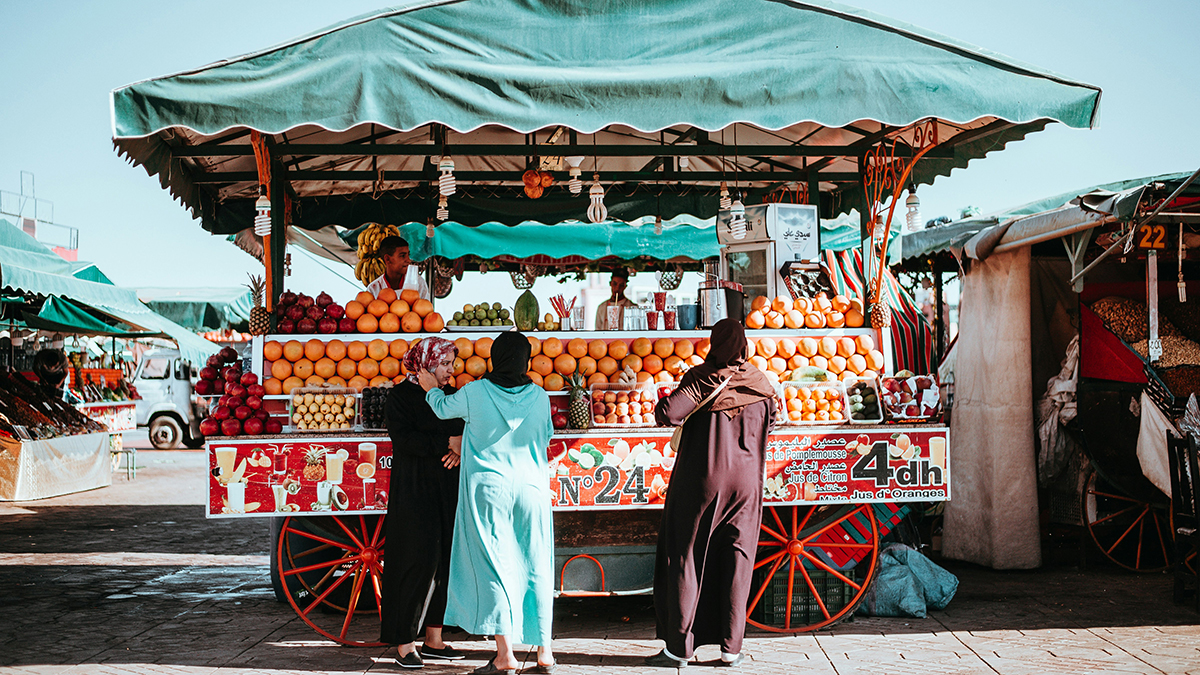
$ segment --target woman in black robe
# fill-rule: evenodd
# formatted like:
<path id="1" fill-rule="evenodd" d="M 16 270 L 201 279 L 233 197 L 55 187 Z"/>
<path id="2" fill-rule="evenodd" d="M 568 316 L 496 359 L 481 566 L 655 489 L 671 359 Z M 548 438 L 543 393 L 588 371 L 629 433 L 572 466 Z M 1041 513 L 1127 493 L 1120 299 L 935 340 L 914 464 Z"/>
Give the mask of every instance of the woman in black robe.
<path id="1" fill-rule="evenodd" d="M 720 645 L 723 665 L 736 666 L 744 659 L 741 650 L 745 627 L 746 606 L 757 547 L 762 508 L 763 475 L 767 438 L 775 419 L 775 387 L 761 371 L 747 362 L 749 344 L 741 323 L 728 319 L 718 322 L 712 330 L 710 350 L 704 363 L 686 372 L 675 392 L 659 401 L 654 414 L 659 425 L 682 426 L 682 435 L 666 496 L 657 547 L 654 594 L 658 637 L 666 642 L 664 651 L 646 659 L 648 665 L 681 668 L 689 662 L 696 647 L 707 644 Z"/>
<path id="2" fill-rule="evenodd" d="M 415 377 L 423 368 L 434 373 L 446 394 L 453 393 L 453 369 L 457 351 L 453 343 L 439 338 L 427 338 L 417 343 L 403 358 L 409 377 L 392 388 L 385 405 L 386 424 L 392 443 L 393 454 L 386 525 L 386 555 L 383 574 L 381 642 L 398 645 L 397 663 L 404 668 L 422 668 L 424 659 L 463 659 L 464 654 L 443 643 L 441 623 L 446 604 L 451 546 L 457 501 L 461 439 L 464 425 L 462 420 L 440 420 L 431 410 Z M 424 623 L 425 637 L 418 654 L 415 641 Z"/>

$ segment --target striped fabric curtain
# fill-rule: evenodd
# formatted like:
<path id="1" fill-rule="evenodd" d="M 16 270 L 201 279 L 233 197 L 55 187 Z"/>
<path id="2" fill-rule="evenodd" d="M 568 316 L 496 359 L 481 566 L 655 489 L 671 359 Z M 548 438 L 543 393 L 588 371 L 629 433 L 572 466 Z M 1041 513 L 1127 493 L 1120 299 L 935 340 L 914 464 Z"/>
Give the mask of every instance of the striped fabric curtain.
<path id="1" fill-rule="evenodd" d="M 921 310 L 912 297 L 901 288 L 890 270 L 884 274 L 884 299 L 892 309 L 892 324 L 891 331 L 896 370 L 906 369 L 919 374 L 935 373 L 932 355 L 933 341 L 932 329 Z M 840 251 L 823 251 L 823 262 L 825 271 L 838 292 L 845 295 L 855 295 L 865 298 L 868 285 L 863 275 L 863 265 L 860 248 Z"/>

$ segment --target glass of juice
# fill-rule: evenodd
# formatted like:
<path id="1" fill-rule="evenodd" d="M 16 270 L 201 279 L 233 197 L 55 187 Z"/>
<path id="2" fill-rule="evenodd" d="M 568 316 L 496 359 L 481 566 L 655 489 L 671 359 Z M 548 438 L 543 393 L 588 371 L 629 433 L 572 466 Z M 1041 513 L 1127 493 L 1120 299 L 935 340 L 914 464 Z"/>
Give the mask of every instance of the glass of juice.
<path id="1" fill-rule="evenodd" d="M 358 444 L 358 462 L 374 465 L 376 460 L 377 447 L 375 443 L 367 442 Z"/>
<path id="2" fill-rule="evenodd" d="M 237 451 L 237 447 L 219 447 L 214 449 L 217 465 L 219 469 L 219 476 L 227 481 L 233 474 Z"/>
<path id="3" fill-rule="evenodd" d="M 330 451 L 325 454 L 326 468 L 326 480 L 333 484 L 341 484 L 343 476 L 343 460 L 340 454 L 336 451 Z"/>

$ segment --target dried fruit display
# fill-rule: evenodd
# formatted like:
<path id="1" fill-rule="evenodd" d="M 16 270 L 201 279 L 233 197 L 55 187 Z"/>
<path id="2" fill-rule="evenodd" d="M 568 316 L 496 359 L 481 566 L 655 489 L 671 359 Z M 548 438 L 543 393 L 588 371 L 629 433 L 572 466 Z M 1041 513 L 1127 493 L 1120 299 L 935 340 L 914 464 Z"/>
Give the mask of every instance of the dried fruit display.
<path id="1" fill-rule="evenodd" d="M 108 431 L 104 425 L 90 418 L 59 398 L 48 395 L 43 389 L 18 372 L 0 373 L 0 430 L 11 436 L 17 436 L 14 425 L 24 427 L 33 440 L 42 440 L 61 436 Z"/>

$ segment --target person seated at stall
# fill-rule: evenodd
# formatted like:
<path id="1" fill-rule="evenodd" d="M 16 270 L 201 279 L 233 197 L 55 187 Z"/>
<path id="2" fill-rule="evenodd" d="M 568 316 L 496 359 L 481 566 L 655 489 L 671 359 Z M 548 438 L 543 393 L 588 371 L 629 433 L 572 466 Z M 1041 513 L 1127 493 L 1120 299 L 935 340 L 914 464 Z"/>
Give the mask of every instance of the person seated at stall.
<path id="1" fill-rule="evenodd" d="M 621 330 L 621 322 L 611 327 L 608 321 L 608 307 L 613 306 L 623 308 L 637 306 L 634 302 L 625 296 L 630 274 L 628 270 L 623 267 L 613 271 L 610 278 L 611 297 L 599 305 L 596 315 L 595 324 L 595 331 Z"/>
<path id="2" fill-rule="evenodd" d="M 411 261 L 409 244 L 401 237 L 393 235 L 385 238 L 381 241 L 378 252 L 384 262 L 385 272 L 367 286 L 366 290 L 376 297 L 385 288 L 391 288 L 398 294 L 403 287 L 407 276 L 410 272 L 416 280 L 420 297 L 427 300 L 431 299 L 430 288 Z"/>
<path id="3" fill-rule="evenodd" d="M 72 402 L 79 402 L 78 397 L 74 397 L 65 385 L 67 377 L 68 360 L 63 352 L 58 349 L 46 348 L 39 351 L 35 354 L 32 368 L 39 381 L 40 385 L 48 396 Z"/>

